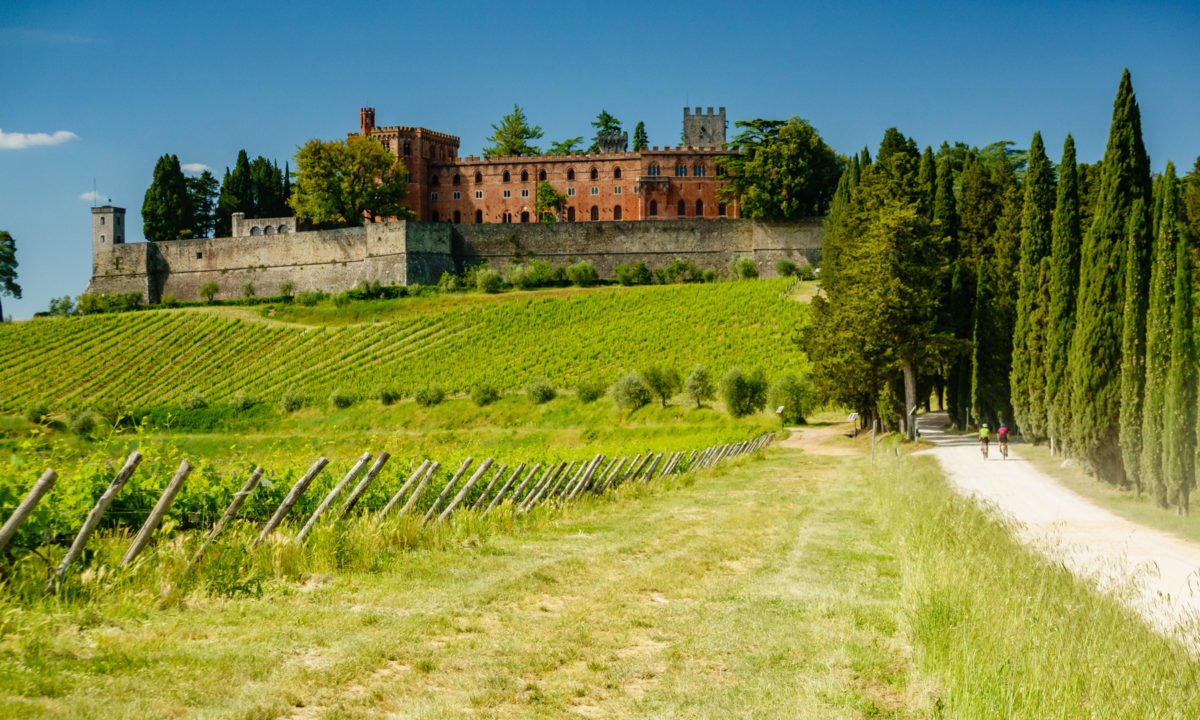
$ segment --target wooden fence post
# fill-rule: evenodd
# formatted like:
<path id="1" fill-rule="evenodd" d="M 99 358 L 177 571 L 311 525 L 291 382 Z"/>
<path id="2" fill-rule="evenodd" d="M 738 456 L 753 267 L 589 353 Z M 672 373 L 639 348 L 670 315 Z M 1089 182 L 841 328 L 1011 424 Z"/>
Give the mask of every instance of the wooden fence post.
<path id="1" fill-rule="evenodd" d="M 399 512 L 398 517 L 404 516 L 408 511 L 414 507 L 422 495 L 432 479 L 440 468 L 440 462 L 434 461 L 428 467 L 422 479 Z M 382 510 L 379 518 L 383 517 Z"/>
<path id="2" fill-rule="evenodd" d="M 575 486 L 583 479 L 588 469 L 595 460 L 594 458 L 581 464 L 574 475 L 562 485 L 561 490 L 556 485 L 557 499 L 566 499 Z"/>
<path id="3" fill-rule="evenodd" d="M 181 463 L 177 471 L 153 509 L 136 535 L 118 567 L 124 567 L 135 559 L 145 547 L 164 516 L 181 489 L 184 482 L 194 467 L 185 459 Z"/>
<path id="4" fill-rule="evenodd" d="M 513 484 L 516 479 L 520 477 L 526 466 L 526 463 L 520 463 L 514 472 L 496 494 L 492 500 L 485 509 L 482 516 L 486 516 L 494 507 L 502 501 L 507 491 Z M 539 466 L 534 468 L 531 474 L 536 473 Z"/>
<path id="5" fill-rule="evenodd" d="M 512 498 L 514 503 L 522 500 L 526 493 L 525 487 L 529 485 L 532 479 L 536 485 L 537 474 L 542 468 L 541 464 L 537 463 L 512 493 Z"/>
<path id="6" fill-rule="evenodd" d="M 642 479 L 642 483 L 649 483 L 652 479 L 663 457 L 663 453 L 659 453 L 655 457 L 646 471 Z"/>
<path id="7" fill-rule="evenodd" d="M 124 465 L 104 493 L 91 510 L 71 546 L 45 588 L 47 592 L 53 591 L 68 568 L 78 557 L 102 518 L 119 492 L 133 474 L 142 459 L 142 455 L 136 451 L 131 453 Z"/>
<path id="8" fill-rule="evenodd" d="M 383 519 L 405 494 L 412 485 L 424 476 L 431 464 L 430 460 L 426 459 L 422 463 L 409 477 L 400 489 L 396 492 L 383 509 L 380 510 L 376 517 L 379 520 Z"/>
<path id="9" fill-rule="evenodd" d="M 523 502 L 519 510 L 519 515 L 527 512 L 539 499 L 552 482 L 556 480 L 563 472 L 567 466 L 566 461 L 561 461 L 556 465 L 550 466 L 542 479 L 529 493 Z"/>
<path id="10" fill-rule="evenodd" d="M 254 542 L 250 547 L 256 547 L 260 544 L 276 529 L 283 519 L 307 489 L 311 483 L 330 461 L 324 457 L 319 457 L 300 480 L 296 482 Z"/>
<path id="11" fill-rule="evenodd" d="M 604 480 L 600 485 L 597 491 L 597 494 L 602 494 L 607 491 L 614 479 L 619 475 L 622 468 L 626 464 L 627 457 L 622 457 L 617 462 L 616 466 L 610 470 Z"/>
<path id="12" fill-rule="evenodd" d="M 584 474 L 578 482 L 566 492 L 565 498 L 568 502 L 573 501 L 578 495 L 582 488 L 588 484 L 598 468 L 603 461 L 604 457 L 602 454 L 598 454 L 586 467 Z"/>
<path id="13" fill-rule="evenodd" d="M 502 463 L 500 467 L 494 475 L 492 479 L 484 489 L 475 502 L 471 504 L 471 510 L 477 509 L 487 498 L 494 487 L 507 470 L 507 465 Z"/>
<path id="14" fill-rule="evenodd" d="M 550 501 L 561 495 L 565 490 L 565 486 L 569 485 L 573 482 L 581 475 L 585 468 L 582 463 L 576 470 L 576 465 L 579 461 L 572 461 L 567 470 L 552 486 L 550 491 L 545 496 L 546 501 Z"/>
<path id="15" fill-rule="evenodd" d="M 343 518 L 353 509 L 391 456 L 385 451 L 381 451 L 375 462 L 364 477 L 354 489 L 340 507 L 338 511 L 337 519 Z"/>
<path id="16" fill-rule="evenodd" d="M 344 477 L 330 491 L 318 506 L 293 541 L 298 544 L 302 544 L 320 516 L 347 485 L 357 477 L 372 457 L 369 452 L 363 454 L 358 461 Z"/>
<path id="17" fill-rule="evenodd" d="M 241 491 L 236 494 L 225 512 L 207 536 L 199 549 L 190 560 L 189 565 L 194 565 L 209 547 L 223 531 L 226 526 L 236 515 L 244 503 L 260 482 L 263 472 L 262 467 L 255 467 L 250 477 L 244 485 Z"/>
<path id="18" fill-rule="evenodd" d="M 618 458 L 606 458 L 607 462 L 603 468 L 594 473 L 593 478 L 583 490 L 587 492 L 595 493 L 598 489 L 610 471 L 616 464 Z"/>
<path id="19" fill-rule="evenodd" d="M 442 501 L 448 496 L 467 469 L 473 462 L 473 457 L 468 457 L 463 463 L 458 470 L 447 484 L 423 517 L 422 524 L 426 523 L 433 517 Z"/>
<path id="20" fill-rule="evenodd" d="M 454 509 L 469 493 L 472 488 L 487 471 L 493 463 L 493 459 L 489 457 L 483 462 L 465 485 L 437 518 L 437 522 L 440 523 L 446 520 Z"/>
<path id="21" fill-rule="evenodd" d="M 58 477 L 54 470 L 48 468 L 35 484 L 27 496 L 18 506 L 0 529 L 0 551 L 1 553 L 16 534 L 20 526 L 44 496 L 54 485 Z"/>

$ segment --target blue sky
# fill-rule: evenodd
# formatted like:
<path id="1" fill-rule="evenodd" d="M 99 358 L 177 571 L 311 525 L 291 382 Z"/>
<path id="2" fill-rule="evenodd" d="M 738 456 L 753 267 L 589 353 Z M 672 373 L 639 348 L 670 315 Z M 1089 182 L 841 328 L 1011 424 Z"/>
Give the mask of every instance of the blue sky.
<path id="1" fill-rule="evenodd" d="M 493 123 L 518 102 L 551 141 L 590 133 L 589 120 L 605 108 L 631 127 L 643 120 L 656 146 L 678 141 L 683 106 L 727 106 L 730 120 L 798 116 L 810 119 L 830 145 L 843 154 L 878 143 L 885 129 L 894 125 L 923 145 L 959 140 L 978 146 L 1007 138 L 1025 147 L 1036 129 L 1056 157 L 1067 132 L 1073 133 L 1084 162 L 1102 157 L 1120 70 L 1129 66 L 1141 107 L 1146 144 L 1156 171 L 1169 159 L 1189 169 L 1200 151 L 1200 3 L 724 3 L 692 2 L 518 3 L 226 3 L 31 2 L 7 0 L 0 5 L 0 225 L 17 239 L 23 300 L 3 299 L 4 312 L 20 319 L 46 308 L 51 297 L 81 294 L 90 275 L 90 190 L 129 210 L 129 241 L 140 239 L 140 205 L 158 155 L 175 152 L 183 163 L 206 164 L 219 178 L 241 147 L 284 163 L 310 137 L 335 138 L 357 129 L 360 106 L 375 106 L 379 125 L 419 125 L 462 137 L 461 154 L 478 154 Z"/>

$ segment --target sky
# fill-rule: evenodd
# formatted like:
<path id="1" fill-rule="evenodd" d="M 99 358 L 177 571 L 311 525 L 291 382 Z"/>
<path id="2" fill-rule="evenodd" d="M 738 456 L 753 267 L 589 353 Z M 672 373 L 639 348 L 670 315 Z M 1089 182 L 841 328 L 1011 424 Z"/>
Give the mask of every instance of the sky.
<path id="1" fill-rule="evenodd" d="M 726 106 L 729 120 L 807 118 L 834 149 L 845 154 L 877 146 L 886 128 L 895 126 L 923 146 L 958 141 L 978 146 L 1009 139 L 1024 147 L 1039 129 L 1055 159 L 1068 132 L 1075 136 L 1080 162 L 1102 158 L 1121 69 L 1129 67 L 1142 112 L 1145 143 L 1156 172 L 1171 159 L 1186 173 L 1200 152 L 1200 2 L 877 3 L 543 2 L 233 2 L 5 1 L 0 6 L 0 227 L 15 237 L 23 299 L 1 298 L 4 314 L 25 320 L 55 297 L 82 294 L 90 277 L 90 209 L 95 199 L 128 209 L 128 242 L 141 240 L 140 206 L 158 156 L 174 153 L 186 167 L 209 167 L 219 179 L 241 148 L 284 164 L 310 138 L 333 139 L 357 130 L 360 106 L 375 107 L 377 125 L 417 125 L 461 137 L 460 155 L 479 154 L 492 127 L 516 102 L 546 134 L 541 144 L 592 133 L 589 123 L 604 108 L 629 129 L 644 120 L 652 146 L 678 143 L 684 106 Z"/>

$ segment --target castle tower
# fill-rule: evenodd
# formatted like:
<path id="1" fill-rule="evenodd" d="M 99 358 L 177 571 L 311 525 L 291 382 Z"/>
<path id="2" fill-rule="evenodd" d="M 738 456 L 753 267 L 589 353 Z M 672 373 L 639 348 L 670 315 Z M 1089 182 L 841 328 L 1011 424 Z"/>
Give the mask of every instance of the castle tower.
<path id="1" fill-rule="evenodd" d="M 360 108 L 360 134 L 364 137 L 370 137 L 371 133 L 375 128 L 375 108 Z"/>
<path id="2" fill-rule="evenodd" d="M 126 235 L 125 218 L 126 209 L 107 205 L 92 208 L 92 240 L 94 257 L 98 252 L 106 252 L 114 245 L 124 244 Z"/>
<path id="3" fill-rule="evenodd" d="M 726 107 L 720 107 L 718 112 L 714 113 L 711 105 L 703 114 L 700 107 L 696 107 L 694 113 L 687 106 L 683 110 L 683 144 L 688 147 L 722 147 L 726 141 Z"/>

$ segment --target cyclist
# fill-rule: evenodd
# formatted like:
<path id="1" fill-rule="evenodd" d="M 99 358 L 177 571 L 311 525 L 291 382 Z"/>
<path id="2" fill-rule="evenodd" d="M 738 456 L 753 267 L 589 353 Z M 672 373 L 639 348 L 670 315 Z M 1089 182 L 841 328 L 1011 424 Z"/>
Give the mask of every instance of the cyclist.
<path id="1" fill-rule="evenodd" d="M 1008 441 L 1009 433 L 1006 424 L 1002 422 L 997 430 L 997 442 L 1003 458 L 1007 458 L 1008 446 Z"/>
<path id="2" fill-rule="evenodd" d="M 979 442 L 982 455 L 986 459 L 988 455 L 988 448 L 990 436 L 990 431 L 987 424 L 985 423 L 981 425 L 979 432 Z"/>

